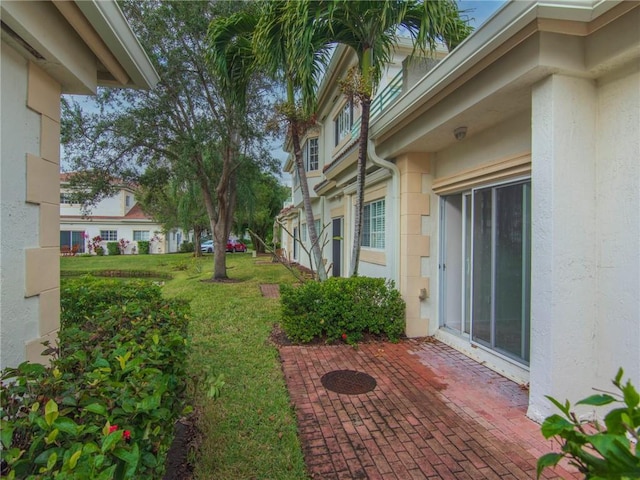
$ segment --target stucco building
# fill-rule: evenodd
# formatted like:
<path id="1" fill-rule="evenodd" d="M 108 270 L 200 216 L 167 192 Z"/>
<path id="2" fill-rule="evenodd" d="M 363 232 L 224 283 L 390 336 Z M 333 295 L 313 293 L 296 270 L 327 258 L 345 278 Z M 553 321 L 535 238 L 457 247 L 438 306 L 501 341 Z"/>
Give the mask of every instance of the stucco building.
<path id="1" fill-rule="evenodd" d="M 393 279 L 407 303 L 406 334 L 412 337 L 432 335 L 531 389 L 528 416 L 539 421 L 553 410 L 545 395 L 576 400 L 590 394 L 592 387 L 608 388 L 619 366 L 640 385 L 640 33 L 640 3 L 619 1 L 510 1 L 437 65 L 427 62 L 389 66 L 402 72 L 401 88 L 371 122 L 365 196 L 365 218 L 360 274 Z M 338 92 L 337 82 L 355 60 L 351 52 L 338 47 L 320 91 L 319 123 L 303 140 L 305 162 L 310 165 L 314 215 L 329 239 L 323 253 L 332 274 L 345 276 L 350 260 L 353 228 L 358 115 Z M 299 185 L 293 180 L 294 205 L 281 218 L 297 241 L 284 234 L 282 245 L 299 263 L 307 263 L 298 246 L 307 241 Z M 389 95 L 383 84 L 377 95 Z"/>
<path id="2" fill-rule="evenodd" d="M 133 186 L 122 183 L 117 184 L 117 191 L 111 196 L 102 199 L 86 211 L 81 203 L 75 203 L 74 189 L 70 184 L 72 173 L 61 173 L 60 178 L 60 242 L 61 252 L 94 253 L 89 251 L 89 241 L 97 236 L 104 240 L 100 243 L 106 253 L 106 242 L 123 242 L 125 246 L 123 254 L 135 254 L 140 252 L 138 241 L 149 241 L 149 253 L 153 254 L 178 252 L 182 241 L 188 241 L 190 237 L 177 227 L 165 233 L 162 225 L 158 223 L 142 209 L 136 198 L 136 190 Z"/>
<path id="3" fill-rule="evenodd" d="M 60 301 L 59 255 L 60 195 L 59 185 L 60 157 L 60 94 L 94 94 L 98 86 L 151 88 L 159 81 L 158 76 L 115 1 L 84 1 L 3 1 L 0 5 L 2 20 L 1 51 L 1 67 L 0 262 L 0 367 L 16 366 L 24 360 L 43 361 L 41 341 L 55 341 L 59 323 Z"/>

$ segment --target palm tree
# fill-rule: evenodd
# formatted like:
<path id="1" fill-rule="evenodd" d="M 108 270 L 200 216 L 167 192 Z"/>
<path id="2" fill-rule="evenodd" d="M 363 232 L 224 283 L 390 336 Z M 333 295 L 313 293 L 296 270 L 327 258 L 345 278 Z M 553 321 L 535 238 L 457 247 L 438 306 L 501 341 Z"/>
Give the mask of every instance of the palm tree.
<path id="1" fill-rule="evenodd" d="M 279 109 L 286 119 L 288 126 L 287 130 L 293 146 L 295 163 L 303 198 L 308 233 L 311 244 L 312 255 L 316 265 L 319 280 L 323 282 L 327 277 L 322 257 L 322 250 L 315 224 L 306 172 L 303 161 L 300 139 L 306 129 L 314 123 L 314 115 L 316 111 L 316 94 L 318 73 L 328 63 L 329 51 L 327 32 L 320 29 L 324 24 L 317 23 L 314 8 L 317 2 L 303 1 L 271 0 L 263 3 L 259 21 L 253 39 L 257 60 L 267 71 L 283 80 L 286 88 L 286 101 Z"/>
<path id="2" fill-rule="evenodd" d="M 435 50 L 438 41 L 442 41 L 451 49 L 458 45 L 471 31 L 471 27 L 462 20 L 455 0 L 362 0 L 358 1 L 346 0 L 327 0 L 318 2 L 317 7 L 327 13 L 318 20 L 325 23 L 333 42 L 351 47 L 358 57 L 357 75 L 350 75 L 354 80 L 345 92 L 360 102 L 362 111 L 357 166 L 356 195 L 356 205 L 353 247 L 351 261 L 350 276 L 357 275 L 360 253 L 364 205 L 364 190 L 371 101 L 385 66 L 392 59 L 393 49 L 401 33 L 413 37 L 414 51 Z"/>

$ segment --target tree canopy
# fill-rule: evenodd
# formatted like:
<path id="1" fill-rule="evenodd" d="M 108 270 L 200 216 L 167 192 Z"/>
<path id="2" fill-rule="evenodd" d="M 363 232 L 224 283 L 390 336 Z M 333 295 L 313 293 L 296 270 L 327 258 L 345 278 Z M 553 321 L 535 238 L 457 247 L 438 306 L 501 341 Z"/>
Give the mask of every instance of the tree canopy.
<path id="1" fill-rule="evenodd" d="M 69 167 L 82 173 L 74 177 L 77 183 L 89 188 L 92 202 L 112 193 L 107 179 L 115 176 L 125 180 L 136 181 L 146 168 L 165 168 L 175 173 L 174 178 L 193 179 L 198 183 L 212 232 L 218 231 L 219 241 L 225 243 L 233 222 L 238 180 L 237 172 L 248 161 L 264 171 L 277 172 L 279 165 L 269 152 L 269 138 L 266 126 L 273 109 L 273 85 L 267 78 L 252 70 L 247 70 L 242 83 L 235 82 L 221 69 L 211 63 L 211 48 L 208 30 L 213 19 L 226 17 L 248 5 L 238 2 L 148 2 L 126 1 L 121 3 L 122 9 L 162 79 L 157 87 L 149 91 L 100 89 L 91 109 L 79 104 L 73 99 L 63 100 L 62 136 Z M 214 278 L 226 278 L 223 247 L 221 255 L 216 254 Z"/>

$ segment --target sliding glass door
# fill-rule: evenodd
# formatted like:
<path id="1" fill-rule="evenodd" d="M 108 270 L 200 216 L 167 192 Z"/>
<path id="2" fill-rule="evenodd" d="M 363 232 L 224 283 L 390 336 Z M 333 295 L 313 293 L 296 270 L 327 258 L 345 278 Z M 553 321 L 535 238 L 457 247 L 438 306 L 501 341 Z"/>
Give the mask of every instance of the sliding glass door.
<path id="1" fill-rule="evenodd" d="M 513 183 L 477 188 L 468 193 L 443 197 L 441 241 L 442 251 L 440 268 L 441 272 L 442 298 L 441 313 L 444 326 L 464 334 L 469 334 L 472 341 L 525 364 L 529 363 L 530 313 L 530 293 L 531 195 L 530 180 Z"/>

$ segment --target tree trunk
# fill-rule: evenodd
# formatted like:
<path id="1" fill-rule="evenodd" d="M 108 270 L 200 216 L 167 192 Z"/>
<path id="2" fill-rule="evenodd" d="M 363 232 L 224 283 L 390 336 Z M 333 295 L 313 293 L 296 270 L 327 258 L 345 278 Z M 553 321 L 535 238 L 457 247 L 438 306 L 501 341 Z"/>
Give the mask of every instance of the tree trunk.
<path id="1" fill-rule="evenodd" d="M 354 276 L 358 274 L 359 261 L 361 248 L 364 202 L 364 195 L 366 168 L 369 122 L 371 99 L 369 95 L 361 99 L 362 110 L 359 143 L 359 153 L 357 163 L 356 194 L 356 199 L 354 225 L 354 235 L 350 271 L 349 276 Z"/>
<path id="2" fill-rule="evenodd" d="M 214 269 L 213 280 L 227 279 L 226 258 L 226 247 L 231 229 L 234 210 L 236 203 L 236 176 L 234 167 L 238 156 L 238 143 L 237 134 L 232 133 L 230 141 L 224 150 L 223 159 L 223 166 L 221 176 L 216 191 L 218 220 L 213 230 L 214 236 Z"/>
<path id="3" fill-rule="evenodd" d="M 327 273 L 324 265 L 321 248 L 319 241 L 318 234 L 315 227 L 315 221 L 312 209 L 308 184 L 301 151 L 299 133 L 299 127 L 296 121 L 290 121 L 291 136 L 294 149 L 294 156 L 303 196 L 303 203 L 304 207 L 308 233 L 311 244 L 311 249 L 317 273 L 318 278 L 321 282 L 327 279 Z"/>

